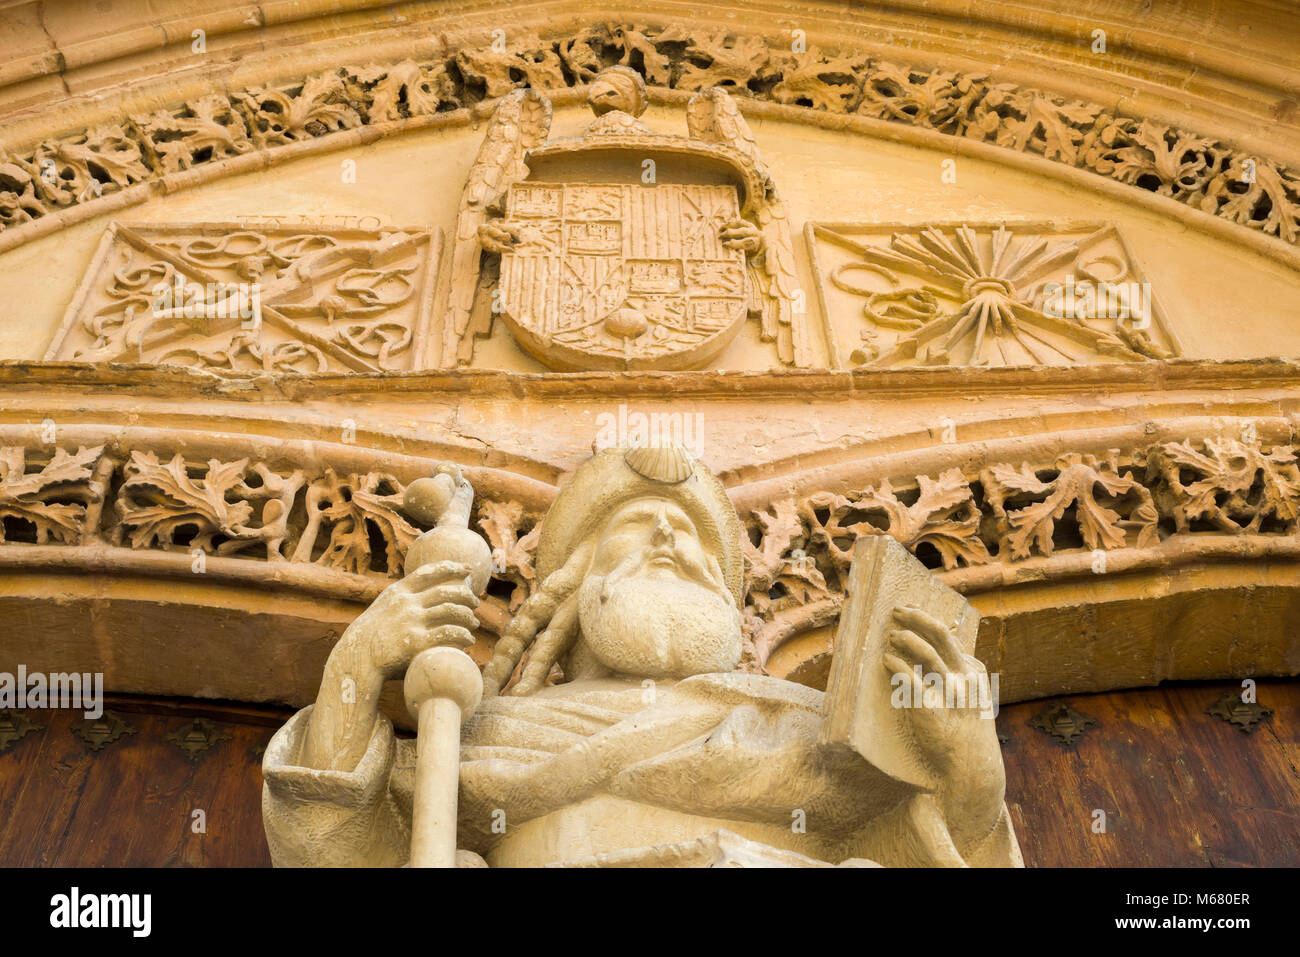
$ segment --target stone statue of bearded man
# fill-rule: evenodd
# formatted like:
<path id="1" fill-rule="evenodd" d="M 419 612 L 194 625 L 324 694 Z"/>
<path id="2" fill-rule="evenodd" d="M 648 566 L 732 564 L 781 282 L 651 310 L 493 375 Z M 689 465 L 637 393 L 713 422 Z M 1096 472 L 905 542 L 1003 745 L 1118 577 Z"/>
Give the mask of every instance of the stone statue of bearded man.
<path id="1" fill-rule="evenodd" d="M 538 587 L 505 630 L 484 673 L 485 698 L 461 730 L 457 856 L 458 865 L 823 866 L 837 864 L 1020 866 L 1022 860 L 1004 804 L 1004 777 L 993 722 L 972 713 L 916 719 L 917 747 L 941 786 L 923 791 L 894 779 L 849 750 L 821 746 L 824 693 L 789 681 L 734 671 L 741 657 L 742 527 L 719 480 L 679 448 L 602 450 L 576 471 L 545 517 L 537 552 Z M 265 755 L 264 820 L 276 865 L 404 865 L 409 858 L 415 741 L 398 739 L 376 705 L 383 681 L 401 674 L 440 626 L 474 627 L 474 598 L 464 565 L 427 565 L 389 588 L 351 625 L 332 653 L 316 704 L 296 714 L 271 742 Z M 934 667 L 950 655 L 952 635 L 922 611 L 899 612 L 900 638 L 892 648 L 899 657 Z"/>

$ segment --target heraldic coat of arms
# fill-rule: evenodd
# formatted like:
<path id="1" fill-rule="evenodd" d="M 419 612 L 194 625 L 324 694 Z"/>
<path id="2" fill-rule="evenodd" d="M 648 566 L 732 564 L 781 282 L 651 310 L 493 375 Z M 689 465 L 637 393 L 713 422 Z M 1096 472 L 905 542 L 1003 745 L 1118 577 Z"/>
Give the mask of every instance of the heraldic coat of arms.
<path id="1" fill-rule="evenodd" d="M 589 87 L 588 101 L 597 117 L 581 136 L 549 140 L 552 104 L 537 90 L 516 90 L 504 98 L 494 112 L 462 198 L 452 256 L 451 281 L 443 344 L 444 367 L 469 362 L 475 338 L 490 335 L 492 319 L 500 315 L 521 347 L 548 367 L 563 370 L 672 370 L 694 368 L 718 355 L 751 316 L 759 321 L 761 341 L 773 343 L 780 363 L 809 365 L 807 338 L 788 222 L 747 123 L 729 94 L 722 87 L 705 90 L 691 98 L 687 110 L 688 138 L 652 131 L 637 119 L 647 107 L 645 84 L 634 70 L 616 65 L 599 73 Z M 490 308 L 474 303 L 477 291 L 490 292 Z"/>

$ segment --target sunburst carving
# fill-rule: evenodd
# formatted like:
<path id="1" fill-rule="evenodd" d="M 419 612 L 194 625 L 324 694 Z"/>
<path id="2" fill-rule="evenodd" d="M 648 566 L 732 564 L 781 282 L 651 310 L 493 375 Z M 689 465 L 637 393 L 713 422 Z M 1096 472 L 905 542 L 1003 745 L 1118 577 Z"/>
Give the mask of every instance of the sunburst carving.
<path id="1" fill-rule="evenodd" d="M 820 240 L 851 253 L 848 259 L 835 252 L 828 277 L 831 288 L 862 300 L 861 313 L 868 323 L 849 363 L 885 366 L 917 364 L 981 366 L 1070 365 L 1101 361 L 1139 361 L 1178 354 L 1177 344 L 1150 298 L 1150 290 L 1115 228 L 1104 224 L 1053 226 L 1049 224 L 927 226 L 907 229 L 851 224 L 813 225 L 810 238 L 815 251 Z M 827 303 L 834 323 L 838 308 L 833 300 Z M 882 330 L 900 333 L 887 341 Z M 1068 285 L 1070 299 L 1060 291 Z"/>

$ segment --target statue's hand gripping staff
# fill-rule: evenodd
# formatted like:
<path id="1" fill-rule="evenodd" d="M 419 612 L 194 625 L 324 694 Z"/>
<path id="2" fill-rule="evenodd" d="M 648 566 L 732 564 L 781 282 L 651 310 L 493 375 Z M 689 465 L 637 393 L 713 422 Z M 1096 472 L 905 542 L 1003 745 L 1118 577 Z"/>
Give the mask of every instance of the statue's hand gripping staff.
<path id="1" fill-rule="evenodd" d="M 483 684 L 479 668 L 463 650 L 473 644 L 473 635 L 461 625 L 439 625 L 429 637 L 433 645 L 415 656 L 405 675 L 404 692 L 407 706 L 418 727 L 410 867 L 455 867 L 460 731 L 462 722 L 472 714 L 482 698 Z M 491 551 L 483 538 L 467 528 L 474 492 L 455 465 L 440 465 L 433 477 L 415 480 L 405 490 L 403 508 L 413 518 L 436 526 L 419 537 L 408 550 L 405 573 L 436 562 L 455 562 L 468 567 L 468 582 L 475 595 L 483 595 L 492 569 Z"/>

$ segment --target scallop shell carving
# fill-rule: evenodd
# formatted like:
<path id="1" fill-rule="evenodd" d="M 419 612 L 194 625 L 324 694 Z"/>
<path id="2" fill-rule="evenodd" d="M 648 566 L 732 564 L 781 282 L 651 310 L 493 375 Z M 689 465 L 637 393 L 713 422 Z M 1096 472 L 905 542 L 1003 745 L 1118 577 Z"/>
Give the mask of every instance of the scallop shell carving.
<path id="1" fill-rule="evenodd" d="M 625 462 L 636 473 L 649 480 L 669 484 L 678 484 L 692 475 L 695 465 L 694 460 L 686 450 L 678 445 L 666 444 L 650 446 L 639 446 L 629 449 L 625 455 Z"/>

